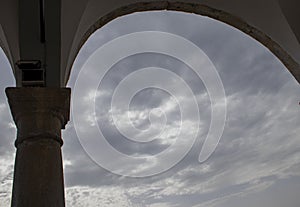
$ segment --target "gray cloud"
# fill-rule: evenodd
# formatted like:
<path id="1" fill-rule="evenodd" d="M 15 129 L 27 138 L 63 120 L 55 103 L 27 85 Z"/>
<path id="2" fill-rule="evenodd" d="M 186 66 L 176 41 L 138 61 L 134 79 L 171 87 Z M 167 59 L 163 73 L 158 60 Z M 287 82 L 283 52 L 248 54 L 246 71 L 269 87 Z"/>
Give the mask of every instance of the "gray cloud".
<path id="1" fill-rule="evenodd" d="M 0 82 L 0 132 L 1 130 L 0 137 L 0 201 L 1 205 L 6 206 L 10 206 L 10 199 L 12 187 L 13 169 L 13 163 L 15 152 L 14 146 L 14 142 L 16 134 L 16 131 L 10 114 L 9 107 L 7 103 L 5 92 L 5 88 L 14 85 L 14 79 L 12 73 L 12 69 L 11 69 L 7 60 L 5 57 L 4 53 L 0 48 L 0 67 L 1 69 Z"/>
<path id="2" fill-rule="evenodd" d="M 181 35 L 192 41 L 205 51 L 216 66 L 221 77 L 228 97 L 228 118 L 221 142 L 212 157 L 204 164 L 200 165 L 196 160 L 204 138 L 207 132 L 210 120 L 210 103 L 202 82 L 193 73 L 189 68 L 179 61 L 163 55 L 153 54 L 140 54 L 125 59 L 114 66 L 100 86 L 100 93 L 107 94 L 97 99 L 98 112 L 100 125 L 105 127 L 107 131 L 111 131 L 111 126 L 104 121 L 110 106 L 111 96 L 113 90 L 123 78 L 131 72 L 141 68 L 153 66 L 166 68 L 180 75 L 189 85 L 197 96 L 201 114 L 202 124 L 201 135 L 188 155 L 175 167 L 163 174 L 145 179 L 124 178 L 117 176 L 112 176 L 113 180 L 109 182 L 111 186 L 124 186 L 128 191 L 129 198 L 134 202 L 130 205 L 139 204 L 143 206 L 203 206 L 216 206 L 220 203 L 224 204 L 237 202 L 239 195 L 249 196 L 259 192 L 263 194 L 272 186 L 280 182 L 282 178 L 293 174 L 297 178 L 299 174 L 291 168 L 299 162 L 299 142 L 296 138 L 298 131 L 296 127 L 300 120 L 294 115 L 297 111 L 297 102 L 295 94 L 299 93 L 299 88 L 291 76 L 278 60 L 262 46 L 252 39 L 226 25 L 207 18 L 170 12 L 155 13 L 151 12 L 129 16 L 114 21 L 93 36 L 85 47 L 85 53 L 86 57 L 105 42 L 119 35 L 125 34 L 136 31 L 151 30 L 165 31 Z M 164 103 L 166 95 L 149 90 L 136 96 L 132 103 L 132 108 L 145 109 Z M 144 148 L 132 147 L 136 145 L 123 140 L 122 136 L 116 132 L 108 135 L 113 146 L 120 151 L 135 152 L 139 149 L 143 152 L 152 151 L 154 147 L 159 150 L 159 144 Z M 80 69 L 81 63 L 74 66 L 75 72 Z M 75 79 L 70 79 L 71 86 Z M 102 170 L 98 170 L 100 178 Z M 264 205 L 271 207 L 271 203 Z M 144 97 L 150 97 L 149 101 Z M 285 139 L 284 145 L 281 139 Z"/>
<path id="3" fill-rule="evenodd" d="M 123 137 L 110 122 L 109 112 L 112 94 L 114 89 L 126 75 L 141 68 L 152 66 L 166 68 L 181 76 L 192 89 L 197 98 L 201 119 L 199 136 L 191 150 L 179 164 L 162 174 L 146 178 L 129 178 L 115 175 L 103 169 L 90 159 L 80 144 L 75 131 L 72 119 L 63 133 L 64 141 L 63 148 L 67 206 L 146 206 L 153 207 L 194 206 L 228 207 L 249 206 L 280 206 L 295 207 L 299 203 L 300 159 L 299 123 L 300 123 L 298 100 L 300 91 L 299 86 L 280 62 L 265 48 L 254 40 L 229 26 L 214 20 L 196 15 L 173 12 L 146 12 L 127 16 L 116 20 L 105 26 L 91 37 L 81 51 L 75 63 L 69 83 L 73 88 L 77 76 L 86 59 L 99 47 L 108 41 L 121 35 L 137 31 L 155 30 L 169 32 L 183 36 L 199 46 L 209 57 L 215 65 L 222 79 L 227 97 L 227 120 L 223 136 L 214 154 L 203 164 L 198 163 L 197 159 L 211 121 L 209 97 L 201 80 L 186 65 L 175 59 L 164 55 L 154 54 L 138 54 L 122 60 L 111 69 L 99 87 L 96 102 L 96 115 L 99 125 L 113 147 L 126 154 L 156 154 L 171 145 L 159 140 L 144 144 L 135 143 Z M 0 188 L 0 202 L 8 203 L 10 193 L 8 189 L 11 185 L 12 159 L 7 157 L 13 155 L 13 147 L 8 150 L 7 146 L 12 146 L 13 139 L 7 137 L 13 137 L 15 132 L 7 120 L 11 120 L 7 106 L 4 104 L 5 109 L 0 112 L 1 117 L 0 124 L 1 134 L 7 136 L 0 139 L 0 155 L 2 159 L 0 171 L 0 181 L 7 183 Z M 129 108 L 145 114 L 150 108 L 163 106 L 171 97 L 162 91 L 148 89 L 136 94 Z M 177 106 L 167 114 L 169 128 L 175 127 L 180 114 Z M 83 120 L 93 116 L 85 106 L 90 94 L 86 94 L 79 104 Z M 149 120 L 143 116 L 143 118 L 132 118 L 136 123 L 136 127 L 144 129 L 149 127 Z M 6 81 L 10 75 L 5 73 L 1 86 L 3 88 L 11 83 Z M 94 74 L 86 74 L 86 86 L 94 78 Z M 111 161 L 123 168 L 121 161 Z M 192 98 L 183 96 L 187 104 Z M 3 93 L 0 100 L 6 100 Z M 0 60 L 1 65 L 6 65 Z"/>

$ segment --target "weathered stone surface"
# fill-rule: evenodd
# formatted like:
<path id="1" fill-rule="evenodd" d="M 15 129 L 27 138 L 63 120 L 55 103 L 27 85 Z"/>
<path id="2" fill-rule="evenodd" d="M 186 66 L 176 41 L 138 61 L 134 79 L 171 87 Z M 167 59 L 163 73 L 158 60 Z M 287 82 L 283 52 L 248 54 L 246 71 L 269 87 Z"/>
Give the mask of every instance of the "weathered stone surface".
<path id="1" fill-rule="evenodd" d="M 61 136 L 61 131 L 67 123 L 69 119 L 70 93 L 70 89 L 64 88 L 7 88 L 6 92 L 13 117 L 18 129 L 16 143 L 17 150 L 14 173 L 14 178 L 12 204 L 13 207 L 60 207 L 65 206 L 64 201 L 64 189 L 63 172 L 61 150 L 62 141 Z"/>

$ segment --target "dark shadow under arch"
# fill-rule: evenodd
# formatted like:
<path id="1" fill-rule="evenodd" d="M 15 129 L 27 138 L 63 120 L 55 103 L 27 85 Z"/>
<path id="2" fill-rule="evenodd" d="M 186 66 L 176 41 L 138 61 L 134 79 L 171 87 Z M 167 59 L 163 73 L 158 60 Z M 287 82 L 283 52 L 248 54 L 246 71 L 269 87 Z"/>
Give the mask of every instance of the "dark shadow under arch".
<path id="1" fill-rule="evenodd" d="M 141 2 L 132 4 L 118 8 L 97 20 L 85 33 L 81 39 L 79 45 L 76 49 L 76 54 L 72 61 L 72 65 L 80 49 L 87 40 L 95 31 L 111 21 L 119 17 L 136 12 L 163 10 L 179 11 L 183 12 L 192 13 L 200 15 L 209 17 L 213 19 L 218 20 L 236 28 L 255 39 L 266 47 L 281 61 L 294 77 L 300 84 L 300 66 L 279 44 L 270 38 L 270 37 L 241 19 L 229 13 L 201 4 L 181 2 L 155 1 L 157 2 Z M 69 78 L 72 69 L 69 69 L 67 74 L 66 83 Z"/>

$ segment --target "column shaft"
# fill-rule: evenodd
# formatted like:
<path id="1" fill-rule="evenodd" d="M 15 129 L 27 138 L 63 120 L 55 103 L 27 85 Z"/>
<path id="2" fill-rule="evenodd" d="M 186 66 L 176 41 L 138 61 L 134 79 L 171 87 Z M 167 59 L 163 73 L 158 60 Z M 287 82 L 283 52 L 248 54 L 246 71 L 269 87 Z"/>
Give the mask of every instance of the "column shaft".
<path id="1" fill-rule="evenodd" d="M 69 120 L 70 93 L 70 89 L 64 88 L 7 88 L 6 92 L 13 117 L 17 127 L 17 137 L 15 144 L 17 149 L 15 162 L 12 203 L 12 207 L 64 207 L 64 190 L 63 171 L 61 151 L 62 140 L 61 137 L 61 130 Z"/>

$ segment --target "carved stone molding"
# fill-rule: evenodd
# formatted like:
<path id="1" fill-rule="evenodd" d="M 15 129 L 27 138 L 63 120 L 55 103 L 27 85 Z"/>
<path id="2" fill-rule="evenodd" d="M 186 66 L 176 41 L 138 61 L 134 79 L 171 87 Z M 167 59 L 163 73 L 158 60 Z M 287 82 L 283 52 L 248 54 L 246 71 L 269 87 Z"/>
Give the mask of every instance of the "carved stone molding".
<path id="1" fill-rule="evenodd" d="M 61 129 L 63 129 L 69 120 L 70 102 L 70 94 L 71 90 L 68 88 L 44 88 L 30 87 L 28 88 L 7 88 L 6 92 L 12 115 L 18 130 L 17 139 L 15 143 L 16 147 L 25 141 L 32 141 L 38 139 L 53 139 L 57 141 L 62 145 L 61 133 Z"/>

